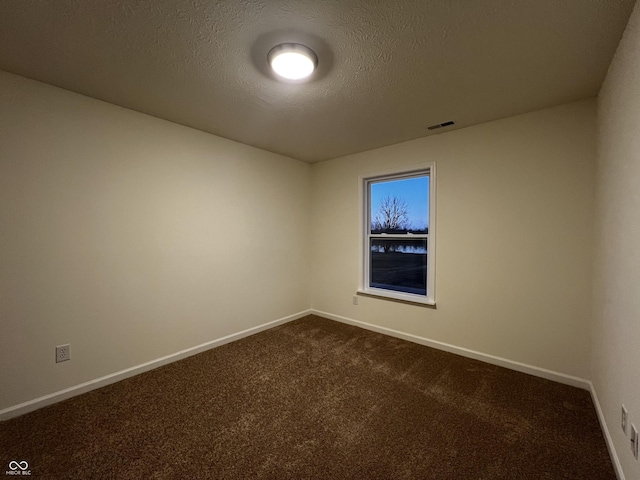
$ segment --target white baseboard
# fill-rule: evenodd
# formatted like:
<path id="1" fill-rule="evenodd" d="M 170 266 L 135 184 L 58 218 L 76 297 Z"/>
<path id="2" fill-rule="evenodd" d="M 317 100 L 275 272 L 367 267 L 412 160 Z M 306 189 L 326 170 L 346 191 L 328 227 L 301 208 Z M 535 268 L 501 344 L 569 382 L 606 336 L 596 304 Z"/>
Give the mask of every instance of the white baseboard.
<path id="1" fill-rule="evenodd" d="M 303 317 L 312 313 L 312 310 L 307 310 L 285 317 L 239 332 L 180 351 L 127 369 L 62 390 L 10 407 L 0 410 L 0 422 L 41 408 L 87 392 L 119 381 L 159 367 L 208 350 L 255 334 L 274 327 Z"/>
<path id="2" fill-rule="evenodd" d="M 597 415 L 605 440 L 618 480 L 626 480 L 616 451 L 600 404 L 593 383 L 589 380 L 590 391 Z"/>
<path id="3" fill-rule="evenodd" d="M 323 317 L 340 322 L 352 325 L 426 346 L 451 353 L 478 360 L 491 364 L 554 381 L 586 390 L 590 390 L 590 382 L 585 379 L 538 367 L 499 357 L 464 348 L 387 328 L 332 314 L 318 310 L 312 309 L 310 313 Z"/>

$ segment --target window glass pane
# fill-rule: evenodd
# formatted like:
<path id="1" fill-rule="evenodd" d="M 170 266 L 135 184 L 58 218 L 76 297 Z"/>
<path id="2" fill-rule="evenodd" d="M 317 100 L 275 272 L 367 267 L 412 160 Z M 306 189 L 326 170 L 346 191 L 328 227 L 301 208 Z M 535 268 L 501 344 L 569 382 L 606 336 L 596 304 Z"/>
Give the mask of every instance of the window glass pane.
<path id="1" fill-rule="evenodd" d="M 370 244 L 370 286 L 372 287 L 414 294 L 426 295 L 427 239 L 388 239 L 372 238 Z"/>
<path id="2" fill-rule="evenodd" d="M 370 233 L 427 233 L 429 222 L 429 175 L 393 180 L 379 181 L 370 183 Z"/>

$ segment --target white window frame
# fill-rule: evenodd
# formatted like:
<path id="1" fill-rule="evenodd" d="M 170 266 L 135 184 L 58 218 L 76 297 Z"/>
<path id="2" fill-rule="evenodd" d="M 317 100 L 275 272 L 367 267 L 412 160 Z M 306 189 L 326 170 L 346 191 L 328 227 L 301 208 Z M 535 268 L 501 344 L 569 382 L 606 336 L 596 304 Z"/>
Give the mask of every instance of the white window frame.
<path id="1" fill-rule="evenodd" d="M 408 302 L 429 305 L 435 305 L 435 286 L 436 202 L 436 174 L 435 161 L 408 168 L 359 176 L 360 213 L 361 217 L 360 226 L 361 249 L 360 262 L 360 280 L 357 293 Z M 428 234 L 371 234 L 371 225 L 370 184 L 381 181 L 397 180 L 425 175 L 429 175 L 429 227 Z M 409 237 L 414 239 L 425 238 L 427 242 L 426 289 L 426 295 L 408 293 L 389 290 L 370 286 L 370 238 L 404 238 Z"/>

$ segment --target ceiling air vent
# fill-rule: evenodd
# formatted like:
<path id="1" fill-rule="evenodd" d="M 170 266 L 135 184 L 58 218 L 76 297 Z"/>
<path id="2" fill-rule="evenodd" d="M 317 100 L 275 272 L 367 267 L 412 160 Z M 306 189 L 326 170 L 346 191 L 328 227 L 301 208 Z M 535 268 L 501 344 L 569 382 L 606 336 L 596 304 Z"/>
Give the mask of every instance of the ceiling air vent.
<path id="1" fill-rule="evenodd" d="M 428 130 L 434 130 L 442 127 L 446 127 L 452 125 L 456 122 L 452 121 L 448 121 L 443 123 L 437 124 L 427 127 Z"/>

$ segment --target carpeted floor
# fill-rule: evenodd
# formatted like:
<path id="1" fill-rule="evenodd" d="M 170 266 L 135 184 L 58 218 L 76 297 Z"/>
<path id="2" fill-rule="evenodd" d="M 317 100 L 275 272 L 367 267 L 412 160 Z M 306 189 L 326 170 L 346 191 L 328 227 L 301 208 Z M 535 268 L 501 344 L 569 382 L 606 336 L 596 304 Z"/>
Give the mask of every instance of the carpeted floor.
<path id="1" fill-rule="evenodd" d="M 0 461 L 6 466 L 12 460 L 27 460 L 33 476 L 92 479 L 124 478 L 307 479 L 550 479 L 616 479 L 588 392 L 313 316 L 309 316 L 0 424 Z"/>

